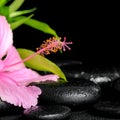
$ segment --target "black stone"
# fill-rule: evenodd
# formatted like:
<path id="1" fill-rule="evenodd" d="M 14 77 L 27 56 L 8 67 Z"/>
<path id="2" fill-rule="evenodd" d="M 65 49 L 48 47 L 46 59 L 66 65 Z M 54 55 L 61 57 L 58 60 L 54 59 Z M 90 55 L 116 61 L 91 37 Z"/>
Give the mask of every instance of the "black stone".
<path id="1" fill-rule="evenodd" d="M 115 80 L 113 84 L 113 88 L 119 92 L 120 92 L 120 78 L 119 78 Z"/>
<path id="2" fill-rule="evenodd" d="M 88 111 L 81 111 L 77 112 L 73 112 L 69 120 L 120 120 L 118 118 L 104 117 L 105 116 L 94 115 L 92 114 Z"/>
<path id="3" fill-rule="evenodd" d="M 1 100 L 0 101 L 0 116 L 10 115 L 14 115 L 20 113 L 22 113 L 23 109 L 24 108 L 18 107 L 8 103 Z"/>
<path id="4" fill-rule="evenodd" d="M 4 116 L 0 117 L 0 120 L 24 120 L 21 114 L 17 114 L 19 115 L 14 115 Z"/>
<path id="5" fill-rule="evenodd" d="M 104 66 L 106 65 L 102 66 L 96 65 L 85 64 L 80 61 L 68 60 L 64 60 L 62 61 L 57 61 L 56 64 L 61 68 L 64 73 L 65 73 L 66 77 L 71 78 L 78 78 L 91 79 L 89 80 L 96 82 L 94 83 L 103 84 L 111 84 L 111 81 L 113 81 L 118 78 L 120 77 L 120 69 L 118 67 L 110 66 Z"/>
<path id="6" fill-rule="evenodd" d="M 108 100 L 115 100 L 120 101 L 120 78 L 117 79 L 112 82 L 112 83 L 110 88 L 106 90 L 107 92 L 107 94 L 103 94 L 104 98 Z M 105 93 L 105 92 L 104 91 L 104 93 Z"/>
<path id="7" fill-rule="evenodd" d="M 105 97 L 110 96 L 111 93 L 114 93 L 113 83 L 116 79 L 120 78 L 120 68 L 116 66 L 100 65 L 86 64 L 81 62 L 81 61 L 65 60 L 57 62 L 56 62 L 62 70 L 66 76 L 68 80 L 72 78 L 72 79 L 75 78 L 81 79 L 80 78 L 84 79 L 88 79 L 88 80 L 92 81 L 97 84 L 100 85 L 101 89 L 101 93 L 102 97 Z"/>
<path id="8" fill-rule="evenodd" d="M 118 78 L 120 77 L 120 74 L 118 70 L 113 67 L 106 67 L 108 68 L 102 67 L 104 68 L 98 67 L 94 67 L 92 68 L 88 71 L 84 72 L 87 73 L 91 76 L 89 76 L 90 78 L 89 77 L 90 80 L 103 86 L 104 84 L 105 88 L 107 86 L 111 86 L 112 82 Z"/>
<path id="9" fill-rule="evenodd" d="M 30 118 L 36 120 L 64 120 L 70 117 L 71 113 L 71 109 L 70 108 L 66 106 L 54 105 L 46 105 L 48 106 L 43 106 L 35 107 L 34 109 L 34 107 L 30 109 L 28 109 L 24 111 L 24 115 L 28 118 Z"/>
<path id="10" fill-rule="evenodd" d="M 64 60 L 60 61 L 55 61 L 55 62 L 62 70 L 66 76 L 66 77 L 75 78 L 80 78 L 81 77 L 82 63 L 81 61 L 69 60 Z"/>
<path id="11" fill-rule="evenodd" d="M 120 101 L 116 100 L 118 99 L 115 99 L 111 100 L 101 100 L 97 103 L 93 105 L 94 113 L 98 114 L 102 116 L 110 116 L 115 118 L 119 118 L 120 120 Z"/>
<path id="12" fill-rule="evenodd" d="M 43 101 L 48 103 L 52 103 L 61 104 L 69 106 L 76 106 L 80 105 L 81 106 L 90 105 L 94 103 L 98 100 L 100 96 L 101 90 L 98 84 L 95 84 L 94 82 L 84 79 L 74 79 L 72 80 L 67 80 L 69 81 L 68 83 L 56 84 L 43 85 L 39 85 L 39 86 L 42 90 L 42 93 L 39 98 L 40 104 Z"/>
<path id="13" fill-rule="evenodd" d="M 79 68 L 79 65 L 82 65 L 82 62 L 81 61 L 71 60 L 59 60 L 61 61 L 57 60 L 59 61 L 54 61 L 54 63 L 55 63 L 60 67 L 61 67 L 65 68 L 63 67 L 68 68 L 70 67 L 70 65 L 74 67 L 75 69 L 75 67 Z"/>

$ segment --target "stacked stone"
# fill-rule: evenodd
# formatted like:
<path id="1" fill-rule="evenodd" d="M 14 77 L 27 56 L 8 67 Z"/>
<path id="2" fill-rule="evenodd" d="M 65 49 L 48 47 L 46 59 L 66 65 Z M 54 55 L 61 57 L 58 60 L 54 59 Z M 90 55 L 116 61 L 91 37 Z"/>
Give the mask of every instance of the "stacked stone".
<path id="1" fill-rule="evenodd" d="M 68 82 L 64 83 L 60 82 L 61 83 L 42 84 L 36 85 L 38 86 L 42 89 L 42 93 L 39 98 L 39 101 L 38 106 L 23 111 L 21 108 L 15 107 L 11 105 L 4 102 L 0 101 L 0 120 L 119 120 L 120 118 L 120 69 L 115 67 L 105 67 L 104 65 L 104 68 L 96 66 L 85 65 L 83 64 L 79 61 L 59 61 L 61 62 L 56 61 L 56 63 L 62 70 L 65 74 L 67 78 Z"/>

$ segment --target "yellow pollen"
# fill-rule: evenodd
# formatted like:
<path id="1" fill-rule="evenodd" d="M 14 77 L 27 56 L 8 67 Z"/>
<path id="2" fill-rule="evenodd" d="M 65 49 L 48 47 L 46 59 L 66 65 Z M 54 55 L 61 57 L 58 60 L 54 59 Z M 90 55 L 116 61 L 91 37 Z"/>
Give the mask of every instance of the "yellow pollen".
<path id="1" fill-rule="evenodd" d="M 38 51 L 40 51 L 40 55 L 44 55 L 42 56 L 50 54 L 51 52 L 56 53 L 57 51 L 62 49 L 62 42 L 60 41 L 61 39 L 60 37 L 60 40 L 58 40 L 54 37 L 53 37 L 51 38 L 50 38 L 45 41 L 43 41 L 43 44 L 38 48 L 35 49 Z"/>

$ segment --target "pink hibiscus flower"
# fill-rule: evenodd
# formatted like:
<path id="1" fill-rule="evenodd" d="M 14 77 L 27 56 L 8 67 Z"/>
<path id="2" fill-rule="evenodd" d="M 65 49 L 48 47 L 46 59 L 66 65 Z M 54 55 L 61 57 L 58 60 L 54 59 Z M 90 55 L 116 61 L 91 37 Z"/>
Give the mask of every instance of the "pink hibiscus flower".
<path id="1" fill-rule="evenodd" d="M 18 61 L 22 61 L 16 49 L 13 45 L 13 34 L 9 24 L 4 16 L 0 16 L 0 99 L 16 106 L 22 107 L 26 109 L 32 107 L 32 106 L 36 106 L 38 101 L 37 100 L 39 96 L 41 93 L 41 89 L 38 87 L 34 85 L 30 85 L 30 83 L 34 82 L 38 82 L 42 81 L 42 82 L 47 80 L 56 81 L 58 80 L 58 76 L 56 75 L 51 75 L 53 74 L 42 76 L 36 72 L 30 69 L 25 67 L 25 65 L 21 62 Z M 19 64 L 16 64 L 17 63 Z"/>

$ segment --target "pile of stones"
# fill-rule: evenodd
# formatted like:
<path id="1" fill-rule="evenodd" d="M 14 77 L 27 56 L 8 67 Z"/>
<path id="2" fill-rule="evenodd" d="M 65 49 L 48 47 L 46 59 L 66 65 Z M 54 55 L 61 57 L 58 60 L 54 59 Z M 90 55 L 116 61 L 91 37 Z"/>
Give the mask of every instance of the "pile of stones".
<path id="1" fill-rule="evenodd" d="M 36 85 L 42 89 L 42 93 L 39 98 L 39 101 L 38 106 L 34 107 L 30 109 L 23 110 L 22 108 L 16 107 L 2 101 L 0 101 L 0 120 L 119 120 L 120 118 L 120 71 L 119 67 L 103 67 L 83 65 L 80 61 L 75 61 L 69 60 L 71 61 L 65 60 L 67 61 L 56 61 L 56 63 L 61 69 L 65 74 L 68 82 L 62 83 L 64 82 L 46 84 L 42 84 Z"/>

